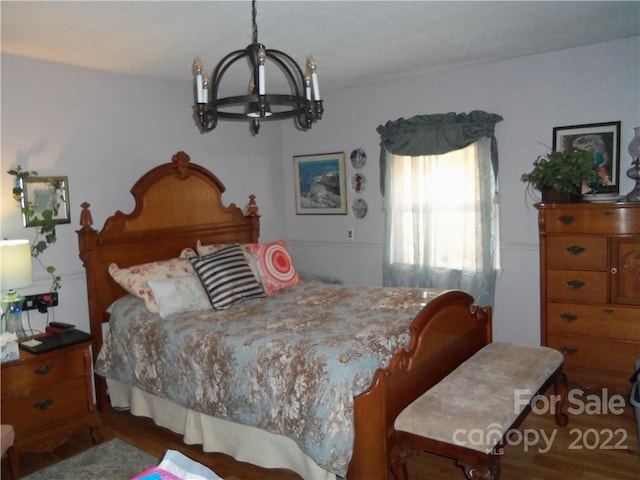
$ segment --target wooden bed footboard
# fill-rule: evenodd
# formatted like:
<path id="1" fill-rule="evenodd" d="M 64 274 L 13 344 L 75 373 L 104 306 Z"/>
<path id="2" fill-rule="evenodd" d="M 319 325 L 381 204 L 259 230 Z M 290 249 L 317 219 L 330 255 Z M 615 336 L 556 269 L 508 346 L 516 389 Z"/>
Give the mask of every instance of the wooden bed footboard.
<path id="1" fill-rule="evenodd" d="M 377 371 L 371 386 L 367 391 L 355 398 L 354 406 L 355 436 L 354 451 L 347 476 L 348 480 L 367 480 L 376 479 L 385 480 L 392 478 L 388 463 L 389 453 L 392 447 L 392 436 L 394 421 L 403 409 L 485 345 L 492 341 L 491 308 L 474 306 L 472 296 L 460 291 L 447 291 L 430 301 L 413 321 L 411 341 L 407 349 L 400 349 L 391 359 L 388 367 Z"/>

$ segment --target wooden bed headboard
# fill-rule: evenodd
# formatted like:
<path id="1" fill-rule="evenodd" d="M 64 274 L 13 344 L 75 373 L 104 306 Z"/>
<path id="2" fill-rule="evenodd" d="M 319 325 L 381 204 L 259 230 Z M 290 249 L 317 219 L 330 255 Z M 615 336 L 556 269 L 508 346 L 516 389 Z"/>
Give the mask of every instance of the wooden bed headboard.
<path id="1" fill-rule="evenodd" d="M 205 244 L 238 243 L 256 243 L 259 236 L 259 214 L 254 195 L 250 195 L 246 214 L 234 204 L 223 206 L 222 197 L 225 187 L 216 176 L 202 166 L 191 163 L 188 155 L 181 151 L 172 156 L 171 162 L 154 168 L 142 176 L 130 190 L 135 200 L 135 209 L 127 215 L 119 211 L 108 218 L 100 232 L 93 229 L 89 202 L 83 202 L 80 222 L 81 228 L 78 232 L 79 254 L 86 270 L 90 327 L 93 338 L 93 355 L 95 359 L 102 345 L 102 324 L 110 319 L 106 309 L 112 302 L 127 293 L 109 275 L 108 268 L 111 263 L 115 263 L 121 268 L 157 260 L 163 260 L 177 257 L 183 249 L 189 247 L 195 249 L 198 240 Z M 102 399 L 97 401 L 100 408 Z"/>

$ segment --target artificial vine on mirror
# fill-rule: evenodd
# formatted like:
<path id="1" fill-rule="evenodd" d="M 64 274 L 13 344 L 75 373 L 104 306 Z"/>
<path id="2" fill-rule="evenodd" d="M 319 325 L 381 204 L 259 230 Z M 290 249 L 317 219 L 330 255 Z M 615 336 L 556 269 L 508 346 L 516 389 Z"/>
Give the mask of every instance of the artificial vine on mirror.
<path id="1" fill-rule="evenodd" d="M 34 171 L 26 171 L 19 165 L 7 172 L 16 177 L 13 189 L 13 198 L 18 202 L 27 224 L 36 226 L 34 239 L 31 246 L 31 255 L 51 277 L 52 281 L 50 291 L 55 292 L 61 288 L 61 278 L 56 273 L 56 268 L 53 266 L 44 266 L 39 256 L 52 244 L 56 242 L 56 224 L 54 219 L 57 215 L 60 204 L 54 201 L 51 209 L 47 209 L 36 214 L 35 206 L 33 202 L 25 202 L 23 185 L 28 177 L 39 175 Z M 59 198 L 57 194 L 62 191 L 62 186 L 59 181 L 53 180 L 48 183 L 53 193 L 52 198 Z"/>

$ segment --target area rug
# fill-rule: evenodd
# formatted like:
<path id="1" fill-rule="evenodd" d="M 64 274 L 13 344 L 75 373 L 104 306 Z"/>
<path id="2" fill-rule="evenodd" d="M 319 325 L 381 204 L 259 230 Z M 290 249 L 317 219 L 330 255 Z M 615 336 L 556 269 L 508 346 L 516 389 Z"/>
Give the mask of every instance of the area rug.
<path id="1" fill-rule="evenodd" d="M 161 460 L 132 446 L 117 438 L 105 442 L 67 459 L 49 466 L 44 469 L 21 478 L 21 480 L 128 480 L 149 467 L 157 464 Z"/>

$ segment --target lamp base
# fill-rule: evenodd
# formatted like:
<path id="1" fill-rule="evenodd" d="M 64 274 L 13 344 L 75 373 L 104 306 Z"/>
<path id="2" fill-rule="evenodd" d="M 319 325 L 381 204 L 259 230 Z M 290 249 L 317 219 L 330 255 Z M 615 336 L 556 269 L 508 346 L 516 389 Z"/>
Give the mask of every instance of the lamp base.
<path id="1" fill-rule="evenodd" d="M 2 298 L 0 302 L 3 312 L 1 329 L 3 333 L 8 332 L 15 333 L 19 339 L 27 337 L 27 335 L 22 326 L 22 308 L 24 303 L 25 297 L 21 295 L 17 294 L 15 290 L 10 290 Z"/>
<path id="2" fill-rule="evenodd" d="M 632 167 L 627 170 L 626 175 L 633 180 L 635 180 L 635 186 L 632 191 L 627 194 L 626 199 L 627 202 L 640 202 L 640 158 L 636 158 L 632 163 Z"/>

